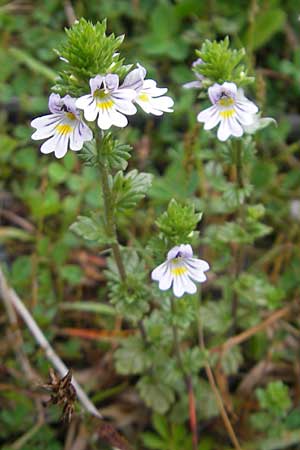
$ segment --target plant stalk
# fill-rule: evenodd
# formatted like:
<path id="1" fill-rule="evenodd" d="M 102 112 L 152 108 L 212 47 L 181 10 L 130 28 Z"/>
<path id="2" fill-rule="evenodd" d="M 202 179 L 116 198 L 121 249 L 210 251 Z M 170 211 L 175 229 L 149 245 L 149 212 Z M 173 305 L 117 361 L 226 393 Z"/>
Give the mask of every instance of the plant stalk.
<path id="1" fill-rule="evenodd" d="M 181 371 L 185 382 L 188 395 L 189 403 L 189 416 L 190 426 L 192 437 L 193 450 L 198 450 L 198 444 L 199 440 L 198 435 L 197 422 L 196 405 L 192 379 L 191 375 L 185 371 L 182 359 L 179 340 L 177 326 L 172 322 L 172 327 L 174 343 L 174 349 L 178 362 Z M 175 317 L 176 310 L 173 296 L 171 296 L 171 306 L 172 316 Z"/>
<path id="2" fill-rule="evenodd" d="M 115 221 L 113 204 L 111 196 L 111 192 L 109 184 L 109 173 L 107 165 L 105 161 L 101 160 L 99 153 L 100 153 L 101 145 L 100 137 L 96 131 L 96 143 L 98 154 L 98 165 L 100 170 L 100 174 L 101 182 L 104 204 L 104 210 L 106 223 L 107 233 L 114 241 L 111 245 L 112 252 L 114 257 L 121 280 L 124 282 L 126 281 L 126 272 L 125 267 L 120 249 L 120 246 L 118 242 L 116 221 Z M 147 337 L 143 322 L 139 319 L 138 325 L 140 332 L 144 342 L 147 342 Z"/>

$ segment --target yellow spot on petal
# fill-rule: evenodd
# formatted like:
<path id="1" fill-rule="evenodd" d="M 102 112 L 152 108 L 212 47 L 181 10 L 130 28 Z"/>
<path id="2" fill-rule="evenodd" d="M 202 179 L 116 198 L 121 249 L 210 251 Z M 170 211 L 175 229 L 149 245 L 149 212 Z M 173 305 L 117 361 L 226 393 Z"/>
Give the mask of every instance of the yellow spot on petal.
<path id="1" fill-rule="evenodd" d="M 176 266 L 171 269 L 171 273 L 176 276 L 179 276 L 185 274 L 187 272 L 187 268 L 183 266 L 177 266 L 176 268 Z"/>
<path id="2" fill-rule="evenodd" d="M 138 95 L 138 99 L 141 101 L 148 102 L 149 100 L 149 95 L 146 93 L 142 93 Z"/>
<path id="3" fill-rule="evenodd" d="M 224 110 L 219 112 L 219 113 L 223 119 L 227 119 L 235 115 L 235 111 L 234 109 L 230 109 L 228 110 Z"/>
<path id="4" fill-rule="evenodd" d="M 56 126 L 56 129 L 59 134 L 65 135 L 69 134 L 73 131 L 73 127 L 67 124 L 60 124 Z"/>
<path id="5" fill-rule="evenodd" d="M 96 103 L 97 108 L 99 108 L 103 110 L 105 109 L 109 109 L 113 107 L 114 103 L 111 99 L 107 99 L 109 100 L 104 100 Z"/>
<path id="6" fill-rule="evenodd" d="M 65 114 L 67 118 L 71 120 L 75 120 L 76 118 L 74 114 L 70 112 L 66 112 L 66 114 Z"/>
<path id="7" fill-rule="evenodd" d="M 230 97 L 225 97 L 221 98 L 218 102 L 219 105 L 227 107 L 228 106 L 230 106 L 234 104 L 234 100 Z"/>

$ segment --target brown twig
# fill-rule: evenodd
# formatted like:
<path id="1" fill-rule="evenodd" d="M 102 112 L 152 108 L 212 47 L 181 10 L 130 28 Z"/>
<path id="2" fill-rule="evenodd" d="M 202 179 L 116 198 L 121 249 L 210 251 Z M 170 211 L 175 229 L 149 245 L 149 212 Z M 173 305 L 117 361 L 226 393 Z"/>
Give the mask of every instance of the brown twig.
<path id="1" fill-rule="evenodd" d="M 30 233 L 32 233 L 35 231 L 35 227 L 28 221 L 22 217 L 18 216 L 17 214 L 13 212 L 8 210 L 0 209 L 0 218 L 1 216 L 3 217 L 9 221 L 14 223 Z"/>
<path id="2" fill-rule="evenodd" d="M 23 319 L 32 335 L 36 341 L 44 351 L 47 358 L 61 375 L 61 376 L 65 376 L 68 371 L 68 368 L 56 353 L 47 340 L 32 316 L 15 291 L 9 287 L 3 272 L 0 266 L 0 295 L 6 304 L 10 304 Z M 72 383 L 76 390 L 77 397 L 86 411 L 98 418 L 102 418 L 101 415 L 74 377 L 73 376 Z"/>
<path id="3" fill-rule="evenodd" d="M 214 393 L 219 410 L 226 429 L 233 445 L 236 450 L 242 450 L 234 430 L 232 426 L 224 405 L 222 398 L 220 394 L 214 377 L 213 372 L 209 364 L 207 362 L 204 367 L 205 367 L 205 371 L 210 385 L 213 392 Z M 206 350 L 203 333 L 201 323 L 199 318 L 198 323 L 198 336 L 200 348 L 205 352 Z"/>
<path id="4" fill-rule="evenodd" d="M 215 347 L 209 350 L 212 352 L 220 352 L 222 353 L 243 342 L 247 340 L 255 334 L 267 328 L 274 323 L 279 320 L 286 316 L 290 313 L 293 306 L 289 305 L 276 311 L 272 314 L 269 317 L 259 324 L 254 326 L 235 336 L 229 338 L 225 343 L 220 346 Z"/>
<path id="5" fill-rule="evenodd" d="M 72 26 L 76 20 L 76 17 L 74 9 L 70 0 L 64 0 L 64 8 L 68 23 L 69 26 Z"/>

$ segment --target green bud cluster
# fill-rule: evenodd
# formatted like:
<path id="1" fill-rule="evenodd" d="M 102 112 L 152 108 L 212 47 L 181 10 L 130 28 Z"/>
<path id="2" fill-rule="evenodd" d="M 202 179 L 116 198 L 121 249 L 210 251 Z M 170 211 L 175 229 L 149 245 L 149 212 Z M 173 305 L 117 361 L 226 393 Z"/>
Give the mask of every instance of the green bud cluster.
<path id="1" fill-rule="evenodd" d="M 127 73 L 131 66 L 124 66 L 124 59 L 120 58 L 118 50 L 125 36 L 106 35 L 106 21 L 98 22 L 95 25 L 82 18 L 69 29 L 66 29 L 66 39 L 56 51 L 64 63 L 65 67 L 60 73 L 53 90 L 61 95 L 68 94 L 75 96 L 86 94 L 87 90 L 87 86 L 91 77 L 95 77 L 98 74 L 106 74 L 112 72 L 122 77 Z"/>
<path id="2" fill-rule="evenodd" d="M 247 70 L 241 62 L 245 56 L 245 49 L 233 50 L 229 48 L 230 42 L 227 36 L 223 41 L 215 41 L 205 40 L 200 49 L 196 51 L 197 56 L 202 59 L 202 64 L 197 64 L 193 69 L 196 73 L 205 77 L 205 84 L 208 85 L 215 83 L 233 82 L 240 86 L 244 86 L 254 81 L 254 78 L 247 75 Z"/>

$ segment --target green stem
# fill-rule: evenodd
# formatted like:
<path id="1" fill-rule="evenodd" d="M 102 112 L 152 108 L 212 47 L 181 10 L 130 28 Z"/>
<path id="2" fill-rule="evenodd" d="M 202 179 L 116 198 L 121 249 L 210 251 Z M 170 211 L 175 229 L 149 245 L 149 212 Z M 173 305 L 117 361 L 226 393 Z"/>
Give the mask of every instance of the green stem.
<path id="1" fill-rule="evenodd" d="M 96 143 L 98 154 L 98 166 L 100 170 L 100 176 L 103 196 L 104 204 L 104 208 L 106 224 L 107 234 L 116 242 L 112 242 L 111 247 L 121 280 L 125 281 L 126 277 L 126 273 L 121 254 L 120 248 L 118 242 L 116 226 L 110 188 L 109 185 L 109 173 L 107 163 L 101 159 L 100 155 L 101 145 L 101 139 L 98 133 L 95 133 L 96 139 Z"/>
<path id="2" fill-rule="evenodd" d="M 109 182 L 109 172 L 108 167 L 106 162 L 101 159 L 100 154 L 101 144 L 101 140 L 99 135 L 96 131 L 96 143 L 98 154 L 98 165 L 100 170 L 100 174 L 103 197 L 104 203 L 104 207 L 106 226 L 107 232 L 109 237 L 111 237 L 114 242 L 111 245 L 112 252 L 114 257 L 121 280 L 124 282 L 126 281 L 126 272 L 125 267 L 120 249 L 120 246 L 118 242 L 117 229 L 114 213 L 114 209 Z M 138 324 L 142 338 L 146 343 L 147 337 L 143 322 L 141 319 Z"/>
<path id="3" fill-rule="evenodd" d="M 239 188 L 241 189 L 244 187 L 243 178 L 243 174 L 242 155 L 242 147 L 241 142 L 242 141 L 238 140 L 236 142 L 236 153 L 235 157 L 236 161 L 236 169 L 237 183 Z"/>
<path id="4" fill-rule="evenodd" d="M 243 176 L 244 178 L 243 167 L 243 151 L 242 144 L 241 140 L 234 140 L 233 143 L 234 158 L 236 173 L 236 182 L 238 191 L 243 189 L 244 187 L 244 183 Z M 243 249 L 240 247 L 234 249 L 234 270 L 232 278 L 234 283 L 238 277 L 240 273 L 243 262 Z M 239 304 L 238 299 L 236 292 L 233 292 L 232 305 L 231 312 L 232 314 L 233 324 L 229 334 L 235 334 L 237 326 L 237 320 L 238 308 Z M 241 203 L 237 212 L 237 219 L 240 219 L 243 226 L 245 225 L 245 216 L 244 199 L 242 205 Z M 240 193 L 238 192 L 237 194 L 239 202 Z"/>
<path id="5" fill-rule="evenodd" d="M 193 384 L 191 375 L 186 372 L 184 366 L 182 359 L 179 340 L 177 327 L 172 320 L 172 329 L 173 333 L 174 345 L 174 350 L 177 358 L 178 364 L 182 373 L 185 382 L 188 395 L 189 403 L 189 409 L 190 427 L 192 435 L 193 450 L 198 450 L 198 438 L 197 421 L 196 410 L 195 397 L 193 388 Z M 175 304 L 173 296 L 171 296 L 171 305 L 172 319 L 176 316 Z"/>

